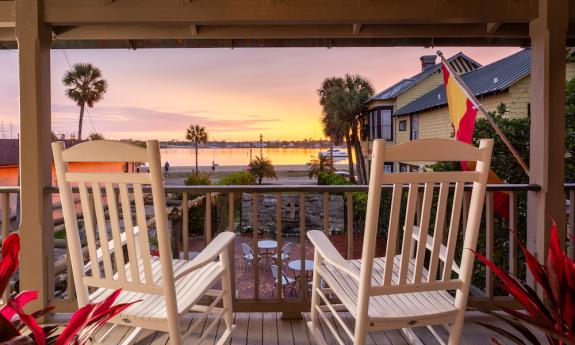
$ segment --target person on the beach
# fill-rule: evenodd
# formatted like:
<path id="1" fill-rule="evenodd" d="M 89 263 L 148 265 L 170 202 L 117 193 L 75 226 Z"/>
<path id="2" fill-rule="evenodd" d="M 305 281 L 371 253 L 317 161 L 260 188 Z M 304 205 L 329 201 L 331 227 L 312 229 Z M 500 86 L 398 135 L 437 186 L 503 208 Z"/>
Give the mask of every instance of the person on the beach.
<path id="1" fill-rule="evenodd" d="M 170 165 L 168 161 L 166 161 L 164 167 L 164 173 L 166 179 L 168 176 L 169 167 Z"/>

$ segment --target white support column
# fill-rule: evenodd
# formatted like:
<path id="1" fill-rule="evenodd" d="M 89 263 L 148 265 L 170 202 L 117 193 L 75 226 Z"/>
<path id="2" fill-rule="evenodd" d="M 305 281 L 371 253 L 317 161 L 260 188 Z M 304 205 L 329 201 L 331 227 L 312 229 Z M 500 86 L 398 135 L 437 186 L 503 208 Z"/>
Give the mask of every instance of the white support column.
<path id="1" fill-rule="evenodd" d="M 530 34 L 532 50 L 531 84 L 530 107 L 531 111 L 530 152 L 530 182 L 540 184 L 543 189 L 539 192 L 530 192 L 528 196 L 528 246 L 537 253 L 540 261 L 544 262 L 549 241 L 550 216 L 555 221 L 561 234 L 565 234 L 565 194 L 563 189 L 564 177 L 565 106 L 565 78 L 566 36 L 568 21 L 568 0 L 539 0 L 539 16 L 530 23 Z"/>
<path id="2" fill-rule="evenodd" d="M 39 299 L 31 305 L 30 310 L 36 310 L 51 303 L 53 299 L 53 224 L 51 202 L 51 195 L 44 193 L 44 188 L 51 186 L 51 156 L 50 145 L 51 137 L 50 60 L 51 28 L 43 23 L 42 0 L 16 0 L 16 33 L 19 57 L 20 149 L 21 220 L 20 225 L 21 247 L 20 290 L 39 290 Z"/>

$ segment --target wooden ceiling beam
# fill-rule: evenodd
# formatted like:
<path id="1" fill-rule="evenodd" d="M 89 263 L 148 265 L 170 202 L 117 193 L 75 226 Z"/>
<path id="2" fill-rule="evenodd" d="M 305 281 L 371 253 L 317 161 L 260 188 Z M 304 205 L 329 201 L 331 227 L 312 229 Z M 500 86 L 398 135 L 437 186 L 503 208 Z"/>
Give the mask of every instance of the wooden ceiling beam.
<path id="1" fill-rule="evenodd" d="M 0 1 L 0 28 L 4 28 L 9 27 L 14 28 L 15 26 L 15 2 L 13 1 Z"/>
<path id="2" fill-rule="evenodd" d="M 195 25 L 190 26 L 184 25 L 89 25 L 74 27 L 55 27 L 55 40 L 142 39 L 182 39 L 186 38 L 201 39 L 259 39 L 324 38 L 447 38 L 477 38 L 485 36 L 485 26 L 481 24 L 439 24 L 437 25 L 362 25 L 361 31 L 350 30 L 348 25 L 333 26 L 323 25 L 311 25 L 289 26 L 285 25 L 265 26 L 260 25 L 244 26 L 220 26 L 210 25 L 202 26 L 200 32 Z M 495 34 L 488 36 L 492 38 L 529 38 L 528 26 L 521 24 L 505 24 Z"/>
<path id="3" fill-rule="evenodd" d="M 470 23 L 503 22 L 508 23 L 527 23 L 537 16 L 537 0 L 511 0 L 507 1 L 495 0 L 469 1 L 465 0 L 435 1 L 423 0 L 383 0 L 369 1 L 331 0 L 294 0 L 278 2 L 271 2 L 267 0 L 197 0 L 189 2 L 158 0 L 127 0 L 117 1 L 107 6 L 102 6 L 101 0 L 84 0 L 80 1 L 62 0 L 44 0 L 44 20 L 54 25 L 66 25 L 128 23 L 155 23 L 159 24 L 178 23 L 193 23 L 197 25 L 222 24 L 361 24 Z"/>

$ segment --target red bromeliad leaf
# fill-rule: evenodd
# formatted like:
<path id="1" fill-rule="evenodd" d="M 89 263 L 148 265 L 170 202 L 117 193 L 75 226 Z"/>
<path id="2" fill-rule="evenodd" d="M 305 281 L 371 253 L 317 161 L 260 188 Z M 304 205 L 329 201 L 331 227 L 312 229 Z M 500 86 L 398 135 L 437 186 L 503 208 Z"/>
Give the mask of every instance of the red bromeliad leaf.
<path id="1" fill-rule="evenodd" d="M 545 294 L 549 302 L 552 306 L 556 306 L 556 301 L 552 292 L 551 289 L 548 276 L 544 266 L 542 266 L 534 255 L 530 253 L 526 247 L 518 238 L 515 232 L 516 242 L 519 243 L 521 249 L 525 256 L 526 262 L 529 269 L 537 283 L 542 287 Z"/>
<path id="2" fill-rule="evenodd" d="M 6 289 L 9 283 L 10 279 L 18 267 L 19 263 L 18 257 L 20 249 L 20 240 L 18 234 L 12 232 L 4 241 L 2 247 L 2 258 L 0 261 L 0 293 L 3 293 Z"/>
<path id="3" fill-rule="evenodd" d="M 492 262 L 480 254 L 474 251 L 475 256 L 486 265 L 491 268 L 496 275 L 501 279 L 503 288 L 508 292 L 515 297 L 520 304 L 525 307 L 528 312 L 535 318 L 544 317 L 544 313 L 539 307 L 526 292 L 521 285 L 517 283 L 517 280 L 512 278 L 509 274 L 498 267 Z"/>
<path id="4" fill-rule="evenodd" d="M 564 273 L 563 271 L 564 259 L 564 254 L 562 250 L 557 231 L 557 228 L 554 222 L 551 228 L 550 239 L 547 261 L 547 265 L 550 289 L 557 304 L 561 304 L 563 295 L 562 289 Z"/>
<path id="5" fill-rule="evenodd" d="M 68 324 L 62 333 L 61 333 L 56 341 L 55 345 L 68 345 L 74 338 L 87 324 L 93 312 L 97 306 L 96 304 L 88 304 L 75 312 Z"/>
<path id="6" fill-rule="evenodd" d="M 45 334 L 42 328 L 38 324 L 36 320 L 33 316 L 26 314 L 23 310 L 22 306 L 14 302 L 14 299 L 9 299 L 8 304 L 15 312 L 18 316 L 22 323 L 23 323 L 29 328 L 33 335 L 35 340 L 36 344 L 41 345 L 45 345 L 45 338 L 46 340 Z"/>
<path id="7" fill-rule="evenodd" d="M 21 309 L 25 306 L 30 302 L 37 299 L 38 295 L 38 291 L 24 291 L 16 295 L 13 299 L 12 297 L 11 303 L 7 304 L 0 308 L 0 313 L 7 319 L 11 321 L 15 314 L 16 314 L 16 310 L 11 305 L 18 305 Z"/>
<path id="8" fill-rule="evenodd" d="M 75 313 L 67 327 L 59 336 L 55 344 L 58 345 L 68 345 L 72 341 L 76 344 L 84 344 L 90 337 L 96 331 L 112 318 L 133 304 L 140 301 L 115 305 L 113 304 L 122 291 L 118 289 L 105 299 L 98 303 L 88 305 L 82 308 Z"/>
<path id="9" fill-rule="evenodd" d="M 9 340 L 20 335 L 19 331 L 15 328 L 13 324 L 1 314 L 0 315 L 0 342 L 4 342 Z"/>

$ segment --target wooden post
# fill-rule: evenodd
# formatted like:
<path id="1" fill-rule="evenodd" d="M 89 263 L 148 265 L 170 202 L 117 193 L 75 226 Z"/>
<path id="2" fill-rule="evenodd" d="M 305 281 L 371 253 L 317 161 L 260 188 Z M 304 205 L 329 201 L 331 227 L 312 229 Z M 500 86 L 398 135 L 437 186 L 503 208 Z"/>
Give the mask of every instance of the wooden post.
<path id="1" fill-rule="evenodd" d="M 39 290 L 38 299 L 29 305 L 28 310 L 38 310 L 53 303 L 53 251 L 53 225 L 50 193 L 45 193 L 44 189 L 51 186 L 51 166 L 52 156 L 50 148 L 51 136 L 50 59 L 51 27 L 43 23 L 43 0 L 16 0 L 16 36 L 18 45 L 19 61 L 20 143 L 20 183 L 21 189 L 20 198 L 21 204 L 20 231 L 21 241 L 20 290 Z"/>
<path id="2" fill-rule="evenodd" d="M 565 65 L 566 35 L 568 20 L 568 0 L 539 0 L 539 16 L 530 23 L 530 34 L 532 51 L 530 99 L 531 119 L 530 142 L 530 183 L 541 184 L 541 191 L 528 193 L 527 234 L 527 241 L 529 249 L 536 252 L 541 263 L 545 261 L 549 239 L 549 222 L 552 218 L 557 224 L 561 239 L 565 239 L 565 214 L 564 165 L 565 113 Z"/>

